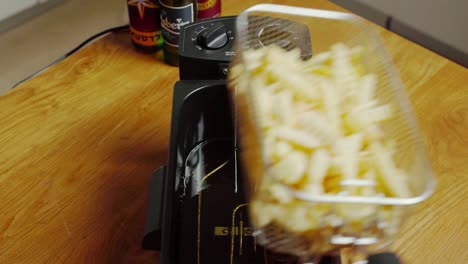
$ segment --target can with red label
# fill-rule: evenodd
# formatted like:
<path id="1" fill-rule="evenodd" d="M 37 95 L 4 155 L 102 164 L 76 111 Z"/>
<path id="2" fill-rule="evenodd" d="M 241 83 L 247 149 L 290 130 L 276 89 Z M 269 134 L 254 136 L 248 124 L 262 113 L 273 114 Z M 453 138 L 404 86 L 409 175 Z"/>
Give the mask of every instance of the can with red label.
<path id="1" fill-rule="evenodd" d="M 128 12 L 129 16 L 131 40 L 135 47 L 144 52 L 151 53 L 155 52 L 162 47 L 163 41 L 161 33 L 160 14 L 160 9 L 158 0 L 127 0 Z"/>
<path id="2" fill-rule="evenodd" d="M 220 16 L 221 12 L 221 0 L 197 0 L 198 2 L 198 19 L 205 19 L 212 18 Z"/>

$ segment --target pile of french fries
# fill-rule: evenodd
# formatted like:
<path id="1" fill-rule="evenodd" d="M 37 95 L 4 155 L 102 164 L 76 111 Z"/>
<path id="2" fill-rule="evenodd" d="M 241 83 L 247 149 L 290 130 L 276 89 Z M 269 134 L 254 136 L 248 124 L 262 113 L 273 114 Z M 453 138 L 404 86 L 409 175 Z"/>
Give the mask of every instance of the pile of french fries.
<path id="1" fill-rule="evenodd" d="M 412 195 L 408 187 L 406 172 L 397 166 L 394 160 L 396 140 L 385 136 L 382 127 L 383 123 L 394 117 L 394 112 L 391 105 L 383 104 L 376 99 L 376 92 L 378 81 L 376 75 L 366 72 L 363 62 L 363 47 L 350 48 L 342 44 L 336 44 L 328 51 L 318 54 L 307 60 L 301 60 L 299 50 L 287 51 L 275 45 L 245 51 L 243 63 L 235 65 L 231 70 L 232 79 L 236 80 L 241 92 L 248 93 L 248 102 L 260 139 L 261 152 L 265 170 L 263 178 L 251 206 L 254 221 L 259 227 L 273 222 L 285 224 L 290 230 L 303 231 L 317 228 L 319 215 L 328 211 L 327 205 L 316 206 L 312 213 L 306 205 L 294 198 L 290 191 L 298 191 L 318 196 L 328 195 L 408 197 Z M 343 216 L 350 219 L 359 219 L 373 213 L 373 207 L 362 206 L 357 209 L 350 206 L 341 208 Z"/>

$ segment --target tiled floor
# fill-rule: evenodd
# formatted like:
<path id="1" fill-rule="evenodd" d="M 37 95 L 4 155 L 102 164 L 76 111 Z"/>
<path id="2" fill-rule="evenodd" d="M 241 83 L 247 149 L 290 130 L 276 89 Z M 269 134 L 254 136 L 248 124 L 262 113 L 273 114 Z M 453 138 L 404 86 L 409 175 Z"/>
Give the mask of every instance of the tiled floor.
<path id="1" fill-rule="evenodd" d="M 27 22 L 0 34 L 0 95 L 10 90 L 14 84 L 41 69 L 77 46 L 89 37 L 108 28 L 129 23 L 126 11 L 126 2 L 122 0 L 67 0 L 43 14 L 32 18 Z"/>

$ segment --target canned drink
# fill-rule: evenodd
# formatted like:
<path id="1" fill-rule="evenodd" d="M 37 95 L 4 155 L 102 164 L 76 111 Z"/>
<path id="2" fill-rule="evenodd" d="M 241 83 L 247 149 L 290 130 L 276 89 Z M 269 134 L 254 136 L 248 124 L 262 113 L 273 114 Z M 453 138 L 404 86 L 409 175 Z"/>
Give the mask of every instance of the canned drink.
<path id="1" fill-rule="evenodd" d="M 198 0 L 198 19 L 206 19 L 220 16 L 221 12 L 221 0 Z"/>
<path id="2" fill-rule="evenodd" d="M 163 41 L 161 33 L 160 14 L 160 8 L 157 0 L 127 0 L 129 18 L 131 35 L 131 40 L 133 44 L 137 49 L 147 53 L 154 53 L 162 47 Z"/>

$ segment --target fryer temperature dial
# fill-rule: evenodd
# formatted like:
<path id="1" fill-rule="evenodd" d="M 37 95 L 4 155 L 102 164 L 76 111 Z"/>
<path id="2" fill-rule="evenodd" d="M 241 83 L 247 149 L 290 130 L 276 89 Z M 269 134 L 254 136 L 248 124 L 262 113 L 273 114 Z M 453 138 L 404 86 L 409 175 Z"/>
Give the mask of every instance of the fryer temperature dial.
<path id="1" fill-rule="evenodd" d="M 205 23 L 193 29 L 191 39 L 197 50 L 213 50 L 211 51 L 219 50 L 225 47 L 234 40 L 233 31 L 225 23 L 221 22 L 212 22 L 210 23 Z"/>
<path id="2" fill-rule="evenodd" d="M 229 39 L 225 25 L 220 23 L 218 25 L 218 23 L 216 24 L 204 29 L 198 34 L 197 39 L 197 44 L 201 46 L 201 47 L 205 49 L 209 49 L 213 50 L 222 48 L 223 47 L 228 43 Z"/>

